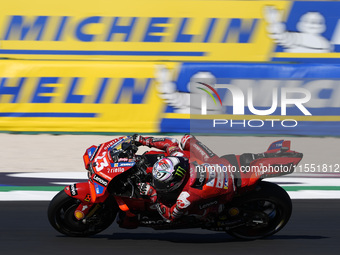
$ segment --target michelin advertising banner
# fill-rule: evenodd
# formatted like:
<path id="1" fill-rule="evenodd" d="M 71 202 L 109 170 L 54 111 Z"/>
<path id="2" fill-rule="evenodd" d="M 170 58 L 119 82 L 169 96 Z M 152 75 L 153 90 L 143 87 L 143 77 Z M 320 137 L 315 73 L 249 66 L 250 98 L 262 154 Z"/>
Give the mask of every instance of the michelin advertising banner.
<path id="1" fill-rule="evenodd" d="M 132 133 L 136 132 L 147 133 L 167 132 L 217 134 L 248 134 L 329 135 L 340 136 L 340 64 L 242 64 L 196 63 L 128 62 L 99 62 L 94 65 L 92 61 L 37 61 L 1 60 L 0 65 L 0 131 L 71 132 L 105 132 Z"/>
<path id="2" fill-rule="evenodd" d="M 154 69 L 155 63 L 133 62 L 96 62 L 98 63 L 79 61 L 33 61 L 1 60 L 0 65 L 0 130 L 7 131 L 64 132 L 159 132 L 159 121 L 165 105 L 155 89 Z M 169 63 L 166 67 L 171 68 L 174 64 Z"/>
<path id="3" fill-rule="evenodd" d="M 0 58 L 23 59 L 123 60 L 184 61 L 204 62 L 209 61 L 260 61 L 328 62 L 339 62 L 340 50 L 340 2 L 290 1 L 217 1 L 195 0 L 161 0 L 157 1 L 147 0 L 142 1 L 136 0 L 121 1 L 113 0 L 99 0 L 95 2 L 86 0 L 60 0 L 56 2 L 37 0 L 30 1 L 20 0 L 12 0 L 2 4 L 0 11 Z"/>

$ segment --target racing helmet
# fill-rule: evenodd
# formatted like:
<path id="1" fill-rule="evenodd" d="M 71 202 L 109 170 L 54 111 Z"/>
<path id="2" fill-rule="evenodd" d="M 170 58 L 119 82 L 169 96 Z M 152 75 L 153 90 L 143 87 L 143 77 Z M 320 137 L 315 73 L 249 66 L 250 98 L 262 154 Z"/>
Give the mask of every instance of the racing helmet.
<path id="1" fill-rule="evenodd" d="M 187 159 L 183 157 L 164 157 L 156 162 L 153 167 L 152 174 L 152 186 L 159 192 L 170 192 L 175 190 L 179 188 L 183 184 L 185 177 L 186 173 L 189 169 L 189 164 Z"/>

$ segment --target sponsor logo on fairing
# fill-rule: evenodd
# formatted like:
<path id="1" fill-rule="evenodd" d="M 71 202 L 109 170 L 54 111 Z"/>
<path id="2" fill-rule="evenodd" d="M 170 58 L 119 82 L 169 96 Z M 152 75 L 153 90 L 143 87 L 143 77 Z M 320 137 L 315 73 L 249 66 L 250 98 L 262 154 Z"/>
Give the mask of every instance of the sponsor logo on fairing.
<path id="1" fill-rule="evenodd" d="M 199 205 L 199 209 L 205 209 L 211 206 L 219 204 L 218 203 L 218 201 L 216 200 L 214 201 L 213 201 Z"/>
<path id="2" fill-rule="evenodd" d="M 91 201 L 91 195 L 89 194 L 87 194 L 84 199 L 84 201 L 89 202 Z"/>
<path id="3" fill-rule="evenodd" d="M 108 183 L 108 181 L 101 177 L 97 175 L 96 174 L 93 178 L 93 180 L 106 187 L 107 187 Z"/>
<path id="4" fill-rule="evenodd" d="M 118 163 L 118 167 L 131 167 L 135 165 L 135 162 L 128 162 L 124 163 Z"/>
<path id="5" fill-rule="evenodd" d="M 158 142 L 165 141 L 165 138 L 154 138 L 153 137 L 152 142 Z"/>
<path id="6" fill-rule="evenodd" d="M 70 184 L 70 190 L 71 196 L 75 196 L 78 195 L 77 188 L 76 189 L 76 184 L 72 184 L 71 186 Z"/>
<path id="7" fill-rule="evenodd" d="M 216 155 L 205 145 L 199 141 L 197 141 L 197 144 L 207 153 L 209 157 L 212 157 Z"/>
<path id="8" fill-rule="evenodd" d="M 95 186 L 95 190 L 96 194 L 102 194 L 104 191 L 104 187 L 95 183 L 94 186 Z"/>
<path id="9" fill-rule="evenodd" d="M 196 144 L 193 144 L 193 146 L 196 150 L 197 148 L 197 150 L 201 155 L 204 159 L 205 160 L 207 160 L 209 158 L 207 154 L 201 147 Z"/>

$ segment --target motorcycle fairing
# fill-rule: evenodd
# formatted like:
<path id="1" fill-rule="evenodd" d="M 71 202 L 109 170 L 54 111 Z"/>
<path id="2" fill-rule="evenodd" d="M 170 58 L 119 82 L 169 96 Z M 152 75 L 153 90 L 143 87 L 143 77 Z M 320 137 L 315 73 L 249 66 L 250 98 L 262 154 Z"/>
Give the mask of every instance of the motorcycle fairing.
<path id="1" fill-rule="evenodd" d="M 94 145 L 92 145 L 92 146 L 88 148 L 83 156 L 84 166 L 85 164 L 85 169 L 89 169 L 89 164 L 91 160 L 92 160 L 96 153 L 98 148 L 100 147 L 98 145 L 98 147 Z"/>
<path id="2" fill-rule="evenodd" d="M 89 181 L 90 192 L 91 196 L 91 202 L 94 203 L 99 203 L 104 202 L 106 198 L 107 198 L 109 194 L 107 191 L 107 187 L 105 187 L 97 183 Z"/>
<path id="3" fill-rule="evenodd" d="M 90 202 L 91 198 L 90 186 L 89 185 L 90 181 L 86 182 L 78 183 L 76 183 L 65 187 L 64 189 L 67 195 L 68 195 L 71 197 L 81 200 L 81 201 Z"/>
<path id="4" fill-rule="evenodd" d="M 294 172 L 296 165 L 300 162 L 302 158 L 301 157 L 284 156 L 280 157 L 271 157 L 259 159 L 254 160 L 250 165 L 250 169 L 255 169 L 248 172 L 246 171 L 241 172 L 242 183 L 241 187 L 254 185 L 261 179 L 271 177 L 275 177 L 285 175 Z"/>
<path id="5" fill-rule="evenodd" d="M 272 143 L 271 143 L 266 152 L 267 153 L 276 153 L 280 151 L 289 151 L 290 149 L 291 141 L 287 140 L 279 140 Z"/>
<path id="6" fill-rule="evenodd" d="M 96 155 L 92 158 L 90 162 L 86 163 L 91 167 L 92 167 L 92 171 L 96 173 L 102 177 L 110 181 L 119 174 L 123 173 L 133 167 L 135 164 L 134 159 L 122 158 L 117 162 L 114 162 L 110 154 L 110 151 L 115 150 L 121 150 L 122 144 L 126 142 L 126 143 L 131 142 L 131 136 L 126 136 L 120 139 L 115 139 L 105 143 L 101 144 L 97 149 Z M 84 160 L 88 159 L 84 155 Z M 85 153 L 86 156 L 88 150 Z"/>
<path id="7" fill-rule="evenodd" d="M 121 150 L 124 143 L 130 143 L 132 138 L 129 136 L 125 136 L 121 138 L 117 138 L 97 146 L 93 145 L 86 150 L 83 157 L 85 166 L 89 173 L 89 181 L 86 183 L 76 184 L 72 189 L 82 194 L 83 195 L 73 193 L 74 197 L 82 201 L 82 202 L 99 203 L 104 202 L 109 195 L 107 189 L 110 182 L 115 177 L 135 166 L 135 162 L 134 159 L 119 159 L 119 161 L 114 161 L 110 154 L 110 150 Z M 115 198 L 121 202 L 118 203 L 123 211 L 129 211 L 128 207 L 122 199 L 117 197 Z M 67 195 L 72 196 L 70 187 L 65 188 Z M 84 201 L 84 196 L 88 200 Z"/>
<path id="8" fill-rule="evenodd" d="M 283 141 L 280 148 L 269 150 L 271 151 L 275 150 L 277 152 L 273 153 L 274 152 L 269 153 L 267 152 L 259 154 L 243 154 L 240 156 L 236 156 L 239 164 L 239 173 L 235 176 L 241 179 L 241 186 L 238 179 L 239 187 L 243 188 L 243 187 L 255 185 L 260 179 L 271 177 L 275 177 L 288 174 L 294 172 L 295 168 L 301 160 L 304 154 L 288 150 L 290 146 L 290 141 Z"/>
<path id="9" fill-rule="evenodd" d="M 290 141 L 286 140 L 278 140 L 269 145 L 267 152 L 255 154 L 253 153 L 245 153 L 241 155 L 236 155 L 232 154 L 223 156 L 222 158 L 227 159 L 230 164 L 235 167 L 233 173 L 235 186 L 239 189 L 250 187 L 256 184 L 260 179 L 289 174 L 293 172 L 297 164 L 301 161 L 303 154 L 290 150 Z"/>

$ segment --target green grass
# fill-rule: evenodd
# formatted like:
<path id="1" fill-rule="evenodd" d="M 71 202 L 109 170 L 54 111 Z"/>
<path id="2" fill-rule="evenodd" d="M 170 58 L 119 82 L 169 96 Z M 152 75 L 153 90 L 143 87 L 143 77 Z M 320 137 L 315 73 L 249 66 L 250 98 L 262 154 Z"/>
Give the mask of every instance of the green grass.
<path id="1" fill-rule="evenodd" d="M 0 192 L 18 191 L 61 191 L 66 186 L 0 186 Z"/>

